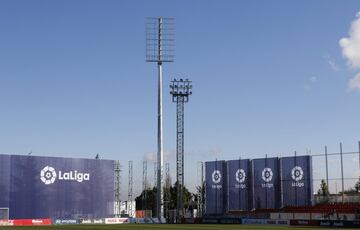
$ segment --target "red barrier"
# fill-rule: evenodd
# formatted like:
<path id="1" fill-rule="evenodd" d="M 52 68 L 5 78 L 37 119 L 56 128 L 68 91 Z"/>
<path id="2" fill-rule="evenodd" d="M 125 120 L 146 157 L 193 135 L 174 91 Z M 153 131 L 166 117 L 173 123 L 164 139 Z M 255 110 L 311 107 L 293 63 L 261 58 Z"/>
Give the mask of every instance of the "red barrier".
<path id="1" fill-rule="evenodd" d="M 51 219 L 14 219 L 16 220 L 12 220 L 13 225 L 16 226 L 29 226 L 46 225 L 51 225 L 52 223 Z"/>

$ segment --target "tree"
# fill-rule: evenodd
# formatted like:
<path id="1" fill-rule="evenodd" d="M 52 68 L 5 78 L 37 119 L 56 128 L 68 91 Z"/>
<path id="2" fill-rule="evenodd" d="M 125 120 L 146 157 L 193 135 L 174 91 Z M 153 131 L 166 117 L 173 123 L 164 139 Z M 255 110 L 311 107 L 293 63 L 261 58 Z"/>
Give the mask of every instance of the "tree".
<path id="1" fill-rule="evenodd" d="M 320 187 L 318 191 L 318 195 L 324 196 L 328 196 L 329 194 L 328 186 L 324 179 L 322 179 L 321 182 Z"/>
<path id="2" fill-rule="evenodd" d="M 352 187 L 344 191 L 344 194 L 352 194 L 354 195 L 359 193 L 360 191 L 360 176 L 359 179 L 355 184 L 354 187 Z M 342 192 L 339 193 L 342 194 Z"/>
<path id="3" fill-rule="evenodd" d="M 358 181 L 357 181 L 355 185 L 355 189 L 357 193 L 360 193 L 360 176 Z"/>
<path id="4" fill-rule="evenodd" d="M 155 187 L 152 189 L 148 189 L 142 192 L 139 196 L 135 198 L 136 204 L 136 210 L 152 210 L 153 214 L 157 213 L 156 212 L 156 194 L 157 190 Z M 168 188 L 164 187 L 164 200 L 165 216 L 167 212 L 167 210 L 171 210 L 176 209 L 177 205 L 177 182 L 172 186 Z M 190 192 L 189 191 L 186 187 L 183 187 L 183 196 L 184 208 L 190 210 L 194 210 L 192 209 L 196 208 L 194 200 L 195 195 Z"/>
<path id="5" fill-rule="evenodd" d="M 136 206 L 136 210 L 152 210 L 152 214 L 156 212 L 156 204 L 155 200 L 156 190 L 157 190 L 154 186 L 152 189 L 148 188 L 148 189 L 142 191 L 142 192 L 139 196 L 135 198 Z"/>
<path id="6" fill-rule="evenodd" d="M 322 179 L 321 182 L 320 187 L 318 191 L 318 195 L 322 196 L 321 201 L 321 203 L 328 203 L 329 201 L 329 191 L 328 186 L 324 179 Z"/>

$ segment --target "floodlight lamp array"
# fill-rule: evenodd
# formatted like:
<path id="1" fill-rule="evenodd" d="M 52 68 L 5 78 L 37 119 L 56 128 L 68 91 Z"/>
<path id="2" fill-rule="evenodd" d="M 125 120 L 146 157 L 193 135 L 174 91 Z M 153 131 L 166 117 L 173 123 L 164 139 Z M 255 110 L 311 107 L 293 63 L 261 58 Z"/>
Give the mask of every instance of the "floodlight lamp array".
<path id="1" fill-rule="evenodd" d="M 192 95 L 192 81 L 191 81 L 187 79 L 181 79 L 183 78 L 179 79 L 180 80 L 175 79 L 171 81 L 170 90 L 171 88 L 170 93 L 173 97 L 173 101 L 176 102 L 178 97 L 182 97 L 184 98 L 184 102 L 188 102 L 188 96 L 191 95 Z"/>
<path id="2" fill-rule="evenodd" d="M 175 22 L 174 18 L 164 18 L 161 17 L 157 18 L 147 18 L 146 29 L 146 62 L 156 62 L 160 63 L 165 62 L 173 62 L 174 60 L 175 39 L 174 30 L 175 32 L 174 26 Z"/>

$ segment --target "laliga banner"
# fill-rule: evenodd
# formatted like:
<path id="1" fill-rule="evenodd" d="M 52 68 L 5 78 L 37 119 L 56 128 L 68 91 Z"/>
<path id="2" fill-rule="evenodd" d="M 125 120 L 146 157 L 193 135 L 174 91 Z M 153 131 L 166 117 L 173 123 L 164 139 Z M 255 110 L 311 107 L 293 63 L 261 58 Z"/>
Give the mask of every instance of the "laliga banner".
<path id="1" fill-rule="evenodd" d="M 10 192 L 10 155 L 0 155 L 0 207 L 9 207 L 9 202 L 10 196 L 9 198 Z"/>
<path id="2" fill-rule="evenodd" d="M 214 161 L 212 162 L 206 162 L 205 165 L 206 174 L 205 191 L 205 195 L 206 197 L 205 202 L 206 210 L 206 214 L 220 214 L 224 213 L 225 209 L 225 204 L 226 200 L 225 196 L 226 174 L 226 169 L 225 171 L 226 166 L 225 161 Z"/>
<path id="3" fill-rule="evenodd" d="M 267 158 L 263 159 L 256 159 L 252 160 L 254 176 L 253 179 L 253 208 L 259 209 L 260 208 L 268 209 L 279 208 L 280 206 L 280 182 L 278 162 L 278 158 Z"/>
<path id="4" fill-rule="evenodd" d="M 295 206 L 300 206 L 311 205 L 312 195 L 312 176 L 311 172 L 312 172 L 311 156 L 298 156 L 294 157 L 285 157 L 281 158 L 282 177 L 283 195 L 283 205 L 286 206 L 290 205 Z"/>
<path id="5" fill-rule="evenodd" d="M 250 210 L 249 204 L 250 196 L 249 198 L 250 190 L 250 175 L 249 171 L 250 160 L 246 159 L 247 160 L 231 160 L 227 162 L 228 178 L 228 210 Z"/>
<path id="6" fill-rule="evenodd" d="M 78 216 L 85 218 L 99 218 L 111 215 L 113 211 L 112 205 L 114 201 L 114 161 L 110 160 L 81 159 L 15 155 L 0 155 L 0 207 L 9 207 L 11 219 L 42 218 L 52 218 L 57 219 L 61 218 L 74 219 Z"/>

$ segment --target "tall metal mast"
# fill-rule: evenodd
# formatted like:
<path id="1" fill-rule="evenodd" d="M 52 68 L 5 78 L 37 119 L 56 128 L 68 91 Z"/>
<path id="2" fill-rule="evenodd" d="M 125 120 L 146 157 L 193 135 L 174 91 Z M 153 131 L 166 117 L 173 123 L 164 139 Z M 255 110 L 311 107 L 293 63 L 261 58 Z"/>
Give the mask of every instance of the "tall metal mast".
<path id="1" fill-rule="evenodd" d="M 176 145 L 177 165 L 177 219 L 181 218 L 184 214 L 183 194 L 184 180 L 184 103 L 188 103 L 189 97 L 192 93 L 192 87 L 191 82 L 187 79 L 183 80 L 183 79 L 178 80 L 174 79 L 171 83 L 170 87 L 171 89 L 170 93 L 172 96 L 172 101 L 176 102 L 177 108 L 177 141 Z"/>
<path id="2" fill-rule="evenodd" d="M 115 176 L 115 198 L 114 213 L 115 217 L 120 217 L 121 198 L 121 174 L 120 162 L 116 160 L 114 168 Z"/>
<path id="3" fill-rule="evenodd" d="M 174 56 L 173 54 L 174 50 L 174 18 L 165 18 L 159 17 L 157 18 L 147 18 L 146 31 L 146 62 L 156 62 L 158 67 L 158 141 L 157 146 L 158 150 L 157 155 L 157 178 L 157 195 L 156 204 L 157 216 L 160 218 L 164 217 L 163 187 L 163 138 L 162 109 L 162 89 L 163 73 L 162 66 L 163 62 L 174 62 Z"/>
<path id="4" fill-rule="evenodd" d="M 147 192 L 147 188 L 148 184 L 147 179 L 147 161 L 143 161 L 143 172 L 142 185 L 143 197 L 143 201 L 142 206 L 144 210 L 146 210 L 147 204 L 146 206 Z"/>
<path id="5" fill-rule="evenodd" d="M 129 217 L 133 217 L 133 185 L 133 161 L 129 161 L 129 167 L 128 190 L 128 211 Z"/>

